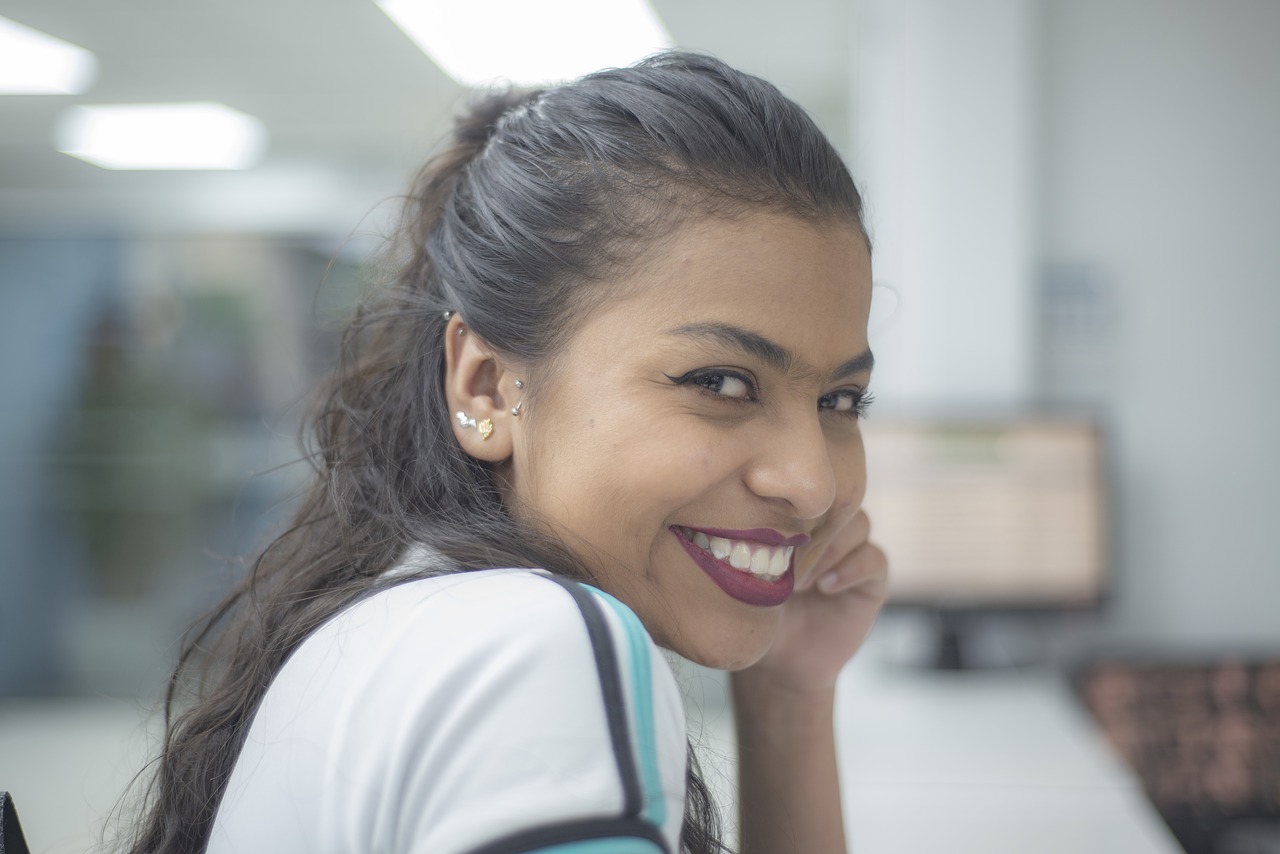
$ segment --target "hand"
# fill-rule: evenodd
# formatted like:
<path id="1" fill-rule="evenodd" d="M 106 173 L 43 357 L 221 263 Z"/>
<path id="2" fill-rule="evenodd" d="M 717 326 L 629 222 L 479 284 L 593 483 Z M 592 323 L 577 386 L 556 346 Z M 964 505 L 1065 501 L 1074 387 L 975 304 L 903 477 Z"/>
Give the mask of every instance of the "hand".
<path id="1" fill-rule="evenodd" d="M 792 597 L 785 605 L 775 642 L 761 660 L 740 675 L 753 681 L 761 677 L 775 686 L 802 693 L 832 690 L 839 672 L 864 643 L 887 594 L 887 560 L 881 549 L 869 541 L 870 523 L 865 511 L 857 510 L 827 519 L 815 532 L 810 544 L 797 551 L 795 561 L 796 587 Z"/>

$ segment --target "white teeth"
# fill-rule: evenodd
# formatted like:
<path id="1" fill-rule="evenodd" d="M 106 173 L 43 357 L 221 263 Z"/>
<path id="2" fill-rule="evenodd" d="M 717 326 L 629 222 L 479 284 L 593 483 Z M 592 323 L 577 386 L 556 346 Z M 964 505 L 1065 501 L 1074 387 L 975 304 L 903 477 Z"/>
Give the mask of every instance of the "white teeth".
<path id="1" fill-rule="evenodd" d="M 788 571 L 795 547 L 772 547 L 748 541 L 736 541 L 714 536 L 682 526 L 679 530 L 698 547 L 710 552 L 716 559 L 728 562 L 734 568 L 768 580 L 776 580 Z"/>

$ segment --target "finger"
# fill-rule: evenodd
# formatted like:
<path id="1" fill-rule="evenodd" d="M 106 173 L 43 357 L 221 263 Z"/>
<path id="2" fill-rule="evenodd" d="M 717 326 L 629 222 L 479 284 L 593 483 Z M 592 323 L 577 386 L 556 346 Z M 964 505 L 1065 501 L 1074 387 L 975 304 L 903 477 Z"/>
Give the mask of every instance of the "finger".
<path id="1" fill-rule="evenodd" d="M 798 577 L 805 575 L 813 566 L 818 565 L 831 546 L 847 528 L 856 515 L 857 507 L 833 511 L 813 530 L 811 542 L 796 553 L 796 568 Z"/>
<path id="2" fill-rule="evenodd" d="M 823 575 L 847 556 L 866 543 L 870 532 L 870 522 L 866 513 L 859 510 L 833 538 L 815 564 L 815 575 Z"/>
<path id="3" fill-rule="evenodd" d="M 828 534 L 826 543 L 813 543 L 822 550 L 810 554 L 803 564 L 797 561 L 796 572 L 796 588 L 802 591 L 811 587 L 816 580 L 828 572 L 833 566 L 866 542 L 870 531 L 870 522 L 866 513 L 860 509 L 856 509 L 845 518 L 840 528 L 833 530 Z"/>
<path id="4" fill-rule="evenodd" d="M 867 542 L 862 545 L 833 567 L 822 574 L 817 581 L 818 588 L 825 594 L 840 594 L 857 590 L 864 595 L 882 599 L 887 592 L 888 572 L 888 557 L 876 544 Z"/>
<path id="5" fill-rule="evenodd" d="M 847 541 L 857 545 L 865 543 L 870 538 L 871 524 L 870 519 L 867 513 L 863 509 L 859 509 L 847 527 Z"/>

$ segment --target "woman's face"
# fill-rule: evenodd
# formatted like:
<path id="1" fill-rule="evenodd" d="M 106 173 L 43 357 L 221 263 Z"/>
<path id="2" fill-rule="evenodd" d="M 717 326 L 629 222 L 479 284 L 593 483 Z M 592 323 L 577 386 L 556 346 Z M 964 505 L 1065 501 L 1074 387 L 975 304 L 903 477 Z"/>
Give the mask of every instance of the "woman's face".
<path id="1" fill-rule="evenodd" d="M 619 284 L 623 297 L 596 310 L 565 345 L 555 375 L 514 429 L 508 493 L 521 519 L 541 526 L 565 543 L 596 574 L 598 585 L 632 607 L 659 643 L 706 666 L 735 670 L 753 663 L 770 647 L 783 605 L 794 587 L 793 555 L 827 516 L 846 516 L 864 496 L 864 455 L 857 417 L 870 375 L 867 326 L 871 289 L 870 254 L 858 230 L 845 224 L 814 225 L 783 215 L 760 213 L 734 220 L 708 219 L 662 242 L 657 258 Z"/>

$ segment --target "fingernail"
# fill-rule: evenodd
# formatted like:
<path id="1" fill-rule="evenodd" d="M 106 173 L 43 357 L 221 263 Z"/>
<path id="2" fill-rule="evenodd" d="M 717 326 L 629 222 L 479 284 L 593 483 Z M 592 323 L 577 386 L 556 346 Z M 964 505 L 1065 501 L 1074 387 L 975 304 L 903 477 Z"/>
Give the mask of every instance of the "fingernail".
<path id="1" fill-rule="evenodd" d="M 838 583 L 839 579 L 836 573 L 828 573 L 820 578 L 818 582 L 819 588 L 824 592 L 829 593 L 833 591 Z"/>

